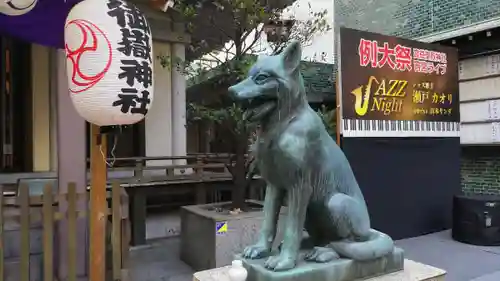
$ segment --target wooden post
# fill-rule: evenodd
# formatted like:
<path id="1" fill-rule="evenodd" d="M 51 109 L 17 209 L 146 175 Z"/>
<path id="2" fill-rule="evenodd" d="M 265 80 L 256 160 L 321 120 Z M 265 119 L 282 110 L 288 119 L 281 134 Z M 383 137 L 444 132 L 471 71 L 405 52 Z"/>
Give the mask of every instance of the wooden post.
<path id="1" fill-rule="evenodd" d="M 21 255 L 20 264 L 20 273 L 21 281 L 30 281 L 30 202 L 28 186 L 23 183 L 19 188 L 20 206 L 21 212 L 20 216 L 21 228 L 21 241 L 20 250 L 21 250 L 20 257 Z"/>
<path id="2" fill-rule="evenodd" d="M 44 280 L 54 280 L 53 252 L 54 238 L 54 211 L 53 204 L 54 200 L 53 193 L 53 189 L 57 187 L 48 184 L 44 187 L 43 202 L 43 258 L 44 270 L 43 268 Z"/>
<path id="3" fill-rule="evenodd" d="M 77 281 L 77 200 L 76 187 L 75 183 L 68 183 L 68 203 L 67 214 L 68 224 L 67 222 L 68 230 L 68 278 L 69 281 Z"/>
<path id="4" fill-rule="evenodd" d="M 340 141 L 340 132 L 342 124 L 341 122 L 341 118 L 340 107 L 341 107 L 340 100 L 340 94 L 341 94 L 339 90 L 340 89 L 338 85 L 340 80 L 337 71 L 337 76 L 335 85 L 336 89 L 336 137 L 337 145 L 341 146 Z"/>
<path id="5" fill-rule="evenodd" d="M 105 245 L 106 233 L 107 209 L 106 192 L 107 178 L 106 155 L 107 157 L 106 137 L 100 133 L 100 126 L 91 124 L 91 155 L 90 162 L 91 178 L 90 201 L 90 254 L 89 258 L 90 270 L 90 281 L 105 281 Z"/>
<path id="6" fill-rule="evenodd" d="M 134 188 L 132 187 L 128 189 L 129 198 L 131 198 L 130 203 L 130 208 L 131 212 L 130 215 L 132 223 L 131 243 L 133 246 L 142 245 L 146 244 L 146 229 L 145 225 L 146 217 L 146 201 L 145 188 Z"/>
<path id="7" fill-rule="evenodd" d="M 122 254 L 121 249 L 122 229 L 121 196 L 121 188 L 119 183 L 115 182 L 112 186 L 111 198 L 112 214 L 112 232 L 111 236 L 112 248 L 112 268 L 113 280 L 122 280 L 121 276 L 122 262 L 121 258 Z"/>
<path id="8" fill-rule="evenodd" d="M 5 280 L 4 273 L 4 242 L 3 244 L 4 236 L 4 219 L 3 221 L 4 215 L 4 210 L 3 205 L 4 207 L 3 187 L 4 186 L 0 185 L 0 280 Z"/>

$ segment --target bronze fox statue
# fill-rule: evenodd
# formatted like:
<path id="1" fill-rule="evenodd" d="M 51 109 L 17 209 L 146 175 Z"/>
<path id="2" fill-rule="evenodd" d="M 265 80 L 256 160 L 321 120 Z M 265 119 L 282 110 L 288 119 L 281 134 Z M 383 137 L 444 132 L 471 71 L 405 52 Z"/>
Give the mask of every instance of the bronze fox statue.
<path id="1" fill-rule="evenodd" d="M 258 241 L 253 245 L 245 248 L 243 254 L 244 258 L 255 259 L 270 256 L 264 263 L 269 270 L 279 271 L 294 268 L 298 262 L 301 245 L 310 245 L 305 260 L 317 262 L 327 262 L 340 257 L 362 261 L 378 258 L 391 253 L 394 247 L 393 240 L 387 235 L 372 229 L 366 203 L 346 156 L 328 134 L 322 121 L 315 111 L 309 106 L 302 76 L 299 69 L 301 60 L 301 47 L 299 42 L 295 41 L 288 45 L 282 53 L 272 56 L 259 57 L 249 72 L 247 78 L 228 89 L 233 97 L 244 104 L 249 122 L 260 122 L 260 133 L 254 147 L 255 163 L 262 177 L 267 183 L 264 205 L 264 219 Z M 271 256 L 273 242 L 276 236 L 278 216 L 286 196 L 288 211 L 284 225 L 284 237 L 278 254 Z M 303 228 L 307 231 L 308 237 L 303 241 Z"/>

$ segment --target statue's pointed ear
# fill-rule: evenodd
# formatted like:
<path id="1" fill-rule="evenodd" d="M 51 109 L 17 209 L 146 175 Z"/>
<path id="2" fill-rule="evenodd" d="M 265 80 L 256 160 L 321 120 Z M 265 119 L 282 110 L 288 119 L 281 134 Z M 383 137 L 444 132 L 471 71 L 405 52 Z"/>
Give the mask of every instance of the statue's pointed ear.
<path id="1" fill-rule="evenodd" d="M 287 71 L 292 72 L 296 70 L 299 67 L 301 60 L 302 51 L 301 46 L 299 41 L 295 40 L 294 40 L 282 51 L 281 55 L 283 63 L 284 66 Z"/>

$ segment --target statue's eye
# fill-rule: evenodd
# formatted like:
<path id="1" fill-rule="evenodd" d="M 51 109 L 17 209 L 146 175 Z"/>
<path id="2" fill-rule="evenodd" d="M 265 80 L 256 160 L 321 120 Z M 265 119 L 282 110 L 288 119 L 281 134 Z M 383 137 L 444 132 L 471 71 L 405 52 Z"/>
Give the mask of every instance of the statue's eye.
<path id="1" fill-rule="evenodd" d="M 263 82 L 269 78 L 270 76 L 266 74 L 260 74 L 258 75 L 254 78 L 255 82 L 260 83 L 258 82 Z"/>

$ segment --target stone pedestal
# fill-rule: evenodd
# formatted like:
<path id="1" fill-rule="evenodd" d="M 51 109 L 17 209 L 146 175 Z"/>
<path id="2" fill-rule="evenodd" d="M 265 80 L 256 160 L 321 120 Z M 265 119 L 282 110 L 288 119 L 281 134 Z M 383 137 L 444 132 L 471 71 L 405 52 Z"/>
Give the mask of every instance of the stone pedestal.
<path id="1" fill-rule="evenodd" d="M 298 265 L 293 269 L 281 272 L 273 272 L 264 267 L 266 259 L 250 260 L 243 259 L 244 266 L 248 271 L 248 281 L 345 281 L 350 281 L 369 278 L 368 277 L 378 276 L 403 270 L 404 266 L 404 250 L 395 247 L 393 253 L 381 258 L 364 262 L 358 262 L 347 259 L 342 259 L 336 260 L 326 263 L 305 262 L 302 256 Z M 304 251 L 301 255 L 307 254 Z M 236 259 L 242 259 L 237 256 Z"/>
<path id="2" fill-rule="evenodd" d="M 338 265 L 336 267 L 330 263 L 330 270 L 318 270 L 323 272 L 323 275 L 315 275 L 311 270 L 307 275 L 303 274 L 292 277 L 291 274 L 287 273 L 276 274 L 274 280 L 312 281 L 324 281 L 362 280 L 369 281 L 444 281 L 446 272 L 443 270 L 419 263 L 409 260 L 404 260 L 404 270 L 377 276 L 367 279 L 363 277 L 352 279 L 342 279 L 346 277 L 339 276 L 339 272 L 333 272 L 337 269 L 343 270 Z M 193 277 L 193 281 L 230 281 L 227 273 L 230 267 L 230 266 L 203 271 L 195 273 Z M 252 281 L 271 280 L 269 279 L 255 279 L 255 276 L 249 276 L 248 281 Z M 339 263 L 347 264 L 353 261 L 339 261 Z M 297 271 L 305 271 L 299 269 Z"/>
<path id="3" fill-rule="evenodd" d="M 253 244 L 257 240 L 263 219 L 263 213 L 260 209 L 263 203 L 256 201 L 248 200 L 247 203 L 253 205 L 257 211 L 246 212 L 236 215 L 232 215 L 213 211 L 214 207 L 220 207 L 231 202 L 225 202 L 201 205 L 184 206 L 181 210 L 181 243 L 180 256 L 181 260 L 195 270 L 203 270 L 225 266 L 231 264 L 235 254 L 242 252 L 245 246 Z M 275 246 L 276 248 L 282 236 L 281 226 L 284 219 L 280 219 Z M 225 226 L 221 231 L 216 230 L 221 224 Z M 286 212 L 286 208 L 281 208 L 282 215 Z"/>

